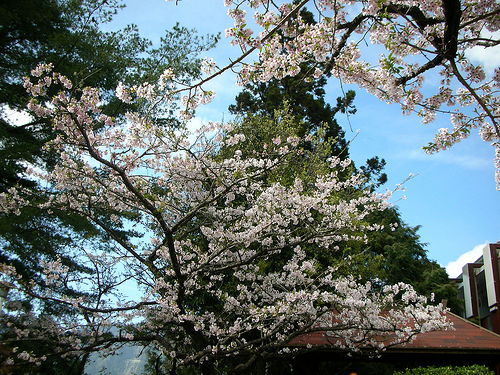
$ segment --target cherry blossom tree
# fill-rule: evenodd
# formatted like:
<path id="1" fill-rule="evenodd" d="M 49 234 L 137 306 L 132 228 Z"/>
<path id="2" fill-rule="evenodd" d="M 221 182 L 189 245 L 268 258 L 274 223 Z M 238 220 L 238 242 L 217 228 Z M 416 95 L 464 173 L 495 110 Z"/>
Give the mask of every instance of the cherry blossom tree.
<path id="1" fill-rule="evenodd" d="M 264 0 L 224 0 L 229 16 L 234 19 L 234 27 L 226 31 L 226 36 L 243 51 L 241 58 L 219 70 L 212 61 L 213 76 L 230 69 L 238 71 L 238 82 L 243 85 L 253 80 L 266 81 L 270 79 L 297 75 L 305 61 L 313 66 L 307 73 L 314 77 L 330 74 L 344 83 L 356 84 L 386 103 L 400 103 L 404 116 L 415 112 L 425 124 L 434 121 L 438 114 L 449 114 L 453 128 L 440 128 L 433 141 L 423 148 L 426 152 L 433 153 L 446 149 L 466 138 L 476 129 L 483 140 L 491 143 L 495 150 L 496 180 L 500 190 L 500 104 L 498 96 L 500 84 L 500 68 L 496 68 L 492 74 L 487 74 L 482 66 L 473 64 L 467 56 L 472 48 L 491 48 L 499 45 L 498 31 L 500 27 L 500 4 L 494 0 L 427 0 L 423 1 L 405 0 L 369 0 L 365 1 L 343 0 L 305 0 L 289 3 Z M 187 110 L 195 109 L 200 101 L 194 97 L 211 78 L 209 77 L 190 89 L 185 101 Z M 299 10 L 307 5 L 315 11 L 317 20 L 314 25 L 304 21 L 299 15 Z M 246 62 L 245 58 L 257 50 L 259 58 L 257 62 Z M 253 12 L 253 22 L 246 19 L 247 12 Z"/>
<path id="2" fill-rule="evenodd" d="M 238 83 L 297 75 L 301 66 L 312 66 L 310 77 L 330 74 L 345 83 L 354 83 L 388 103 L 400 103 L 404 114 L 417 113 L 425 123 L 433 121 L 439 113 L 449 113 L 454 128 L 441 130 L 426 150 L 432 153 L 452 146 L 477 129 L 481 137 L 496 148 L 496 165 L 500 169 L 499 99 L 500 69 L 488 74 L 466 57 L 472 47 L 490 48 L 500 43 L 493 35 L 500 27 L 500 5 L 494 0 L 357 1 L 305 0 L 291 4 L 261 0 L 223 1 L 235 23 L 225 34 L 242 49 L 242 56 L 221 69 L 209 58 L 202 65 L 207 76 L 196 84 L 184 84 L 167 68 L 155 84 L 142 82 L 130 87 L 120 83 L 115 96 L 124 103 L 149 103 L 148 111 L 127 114 L 125 125 L 101 113 L 101 93 L 93 88 L 74 88 L 68 79 L 42 63 L 24 85 L 33 97 L 28 110 L 51 119 L 59 136 L 47 146 L 58 153 L 59 163 L 50 174 L 32 168 L 30 177 L 45 183 L 48 200 L 35 208 L 21 187 L 0 195 L 1 210 L 17 213 L 26 208 L 74 212 L 98 226 L 114 245 L 99 252 L 83 246 L 79 251 L 94 274 L 90 278 L 53 261 L 44 264 L 47 285 L 63 285 L 87 291 L 96 298 L 72 298 L 19 280 L 11 266 L 2 266 L 3 278 L 13 286 L 14 300 L 3 318 L 27 322 L 24 330 L 16 327 L 14 340 L 50 343 L 54 356 L 84 356 L 93 351 L 111 352 L 127 342 L 154 347 L 163 353 L 173 368 L 186 365 L 208 375 L 217 367 L 241 373 L 257 362 L 280 356 L 297 356 L 310 348 L 291 348 L 286 344 L 299 335 L 321 329 L 333 344 L 348 351 L 375 350 L 410 339 L 420 332 L 446 327 L 441 306 L 430 306 L 407 285 L 381 285 L 339 275 L 335 266 L 320 267 L 307 250 L 311 245 L 325 252 L 335 252 L 340 241 L 364 241 L 366 232 L 380 229 L 364 221 L 368 214 L 386 209 L 390 193 L 382 195 L 365 190 L 363 175 L 345 173 L 350 161 L 331 158 L 325 171 L 305 181 L 297 176 L 290 185 L 265 177 L 285 167 L 306 151 L 300 146 L 307 140 L 285 132 L 252 151 L 245 136 L 227 124 L 211 123 L 192 134 L 181 128 L 172 129 L 156 124 L 152 115 L 159 106 L 179 99 L 184 109 L 180 116 L 188 119 L 199 105 L 209 103 L 215 94 L 209 87 L 211 79 L 229 70 L 237 71 Z M 73 311 L 62 318 L 40 316 L 15 305 L 15 296 L 23 294 L 40 301 L 49 300 Z M 45 358 L 34 351 L 12 352 L 7 364 L 14 365 L 19 361 L 43 362 Z M 304 23 L 298 11 L 308 4 L 316 10 L 317 23 Z M 61 86 L 57 96 L 43 100 L 52 85 Z M 426 82 L 439 76 L 440 85 L 434 93 Z M 124 238 L 116 227 L 129 227 L 134 236 Z M 384 53 L 374 59 L 368 40 Z M 280 258 L 281 268 L 267 267 L 269 260 Z M 245 60 L 256 50 L 260 54 L 257 63 Z M 246 11 L 254 11 L 253 26 L 246 20 Z M 221 157 L 220 149 L 234 151 Z M 500 186 L 500 171 L 495 177 Z"/>
<path id="3" fill-rule="evenodd" d="M 367 231 L 380 229 L 364 220 L 370 213 L 386 209 L 391 192 L 376 194 L 364 188 L 364 177 L 358 173 L 338 178 L 349 167 L 350 161 L 331 157 L 324 172 L 304 180 L 296 177 L 291 185 L 269 180 L 266 175 L 294 162 L 304 152 L 303 142 L 321 142 L 309 137 L 303 139 L 285 132 L 251 151 L 244 135 L 233 130 L 230 124 L 211 123 L 192 134 L 184 130 L 157 126 L 148 115 L 175 91 L 175 79 L 168 69 L 156 84 L 143 84 L 130 88 L 120 85 L 116 94 L 122 101 L 147 100 L 152 110 L 143 114 L 127 113 L 127 123 L 118 123 L 101 112 L 102 99 L 98 90 L 92 88 L 76 89 L 66 77 L 52 71 L 51 65 L 41 64 L 24 83 L 32 97 L 29 108 L 40 116 L 51 118 L 58 135 L 48 146 L 59 153 L 59 161 L 51 174 L 32 168 L 30 175 L 44 185 L 49 199 L 36 207 L 41 210 L 70 211 L 97 225 L 114 245 L 107 249 L 94 251 L 95 247 L 80 248 L 81 257 L 94 272 L 91 278 L 52 260 L 43 264 L 46 284 L 67 286 L 88 291 L 92 298 L 75 298 L 22 281 L 11 266 L 2 265 L 2 276 L 14 287 L 8 313 L 2 316 L 7 328 L 12 320 L 25 322 L 24 330 L 17 326 L 11 342 L 32 342 L 51 346 L 52 356 L 85 356 L 94 351 L 111 354 L 122 345 L 129 343 L 153 347 L 169 359 L 173 371 L 181 365 L 210 375 L 216 367 L 232 372 L 243 372 L 257 362 L 279 357 L 296 356 L 311 348 L 290 348 L 287 344 L 298 335 L 320 330 L 326 332 L 332 344 L 347 351 L 378 351 L 387 346 L 410 340 L 418 333 L 448 327 L 440 306 L 429 305 L 408 285 L 378 285 L 339 275 L 335 266 L 321 267 L 307 253 L 307 247 L 314 246 L 325 252 L 336 252 L 341 241 L 363 241 Z M 38 301 L 49 300 L 73 312 L 62 317 L 37 315 L 36 311 L 26 312 L 15 303 L 16 295 L 26 295 Z M 33 205 L 21 187 L 0 195 L 0 208 L 15 213 Z M 41 363 L 48 357 L 37 355 L 36 350 L 19 352 L 14 349 L 5 364 L 13 367 L 21 361 Z M 38 100 L 48 94 L 48 86 L 60 86 L 60 92 L 50 100 Z M 123 238 L 116 225 L 129 227 L 135 235 Z M 270 269 L 267 265 L 271 258 L 280 259 L 282 267 Z"/>

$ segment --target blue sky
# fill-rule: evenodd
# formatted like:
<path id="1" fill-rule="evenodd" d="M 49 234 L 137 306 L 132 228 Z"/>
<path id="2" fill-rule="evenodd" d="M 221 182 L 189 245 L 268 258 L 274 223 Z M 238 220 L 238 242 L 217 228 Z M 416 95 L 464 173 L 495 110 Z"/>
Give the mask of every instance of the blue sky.
<path id="1" fill-rule="evenodd" d="M 494 150 L 476 134 L 451 149 L 435 155 L 426 155 L 421 148 L 431 141 L 438 128 L 451 126 L 448 116 L 439 117 L 434 123 L 425 125 L 415 116 L 402 116 L 399 106 L 385 104 L 360 89 L 344 85 L 344 90 L 355 89 L 357 113 L 348 119 L 339 117 L 338 122 L 343 125 L 348 139 L 354 137 L 358 128 L 360 132 L 350 147 L 351 158 L 360 166 L 368 157 L 377 156 L 387 161 L 386 172 L 389 178 L 386 188 L 392 189 L 412 173 L 418 175 L 406 183 L 405 199 L 395 200 L 404 221 L 411 226 L 421 225 L 419 232 L 422 242 L 427 243 L 428 257 L 446 266 L 483 243 L 500 241 L 500 191 L 496 190 L 494 178 L 495 169 L 493 164 Z M 232 25 L 232 21 L 227 15 L 222 0 L 183 0 L 178 3 L 161 0 L 125 0 L 126 8 L 119 12 L 112 24 L 105 26 L 107 30 L 120 28 L 131 23 L 138 25 L 141 35 L 157 42 L 166 29 L 171 29 L 177 22 L 188 28 L 196 28 L 200 34 L 223 32 L 217 49 L 207 52 L 207 57 L 212 57 L 221 67 L 238 56 L 239 48 L 231 47 L 223 35 L 224 30 Z M 229 118 L 227 108 L 241 88 L 235 85 L 235 75 L 229 72 L 215 80 L 209 87 L 216 91 L 216 97 L 210 105 L 199 109 L 193 125 L 209 121 L 217 121 Z M 492 69 L 500 64 L 500 47 L 486 55 L 477 50 L 472 57 Z M 341 94 L 339 82 L 330 80 L 327 90 L 327 98 L 332 104 Z M 462 257 L 460 262 L 473 261 L 478 257 L 477 250 L 466 258 Z M 448 269 L 451 277 L 458 276 L 457 267 Z"/>

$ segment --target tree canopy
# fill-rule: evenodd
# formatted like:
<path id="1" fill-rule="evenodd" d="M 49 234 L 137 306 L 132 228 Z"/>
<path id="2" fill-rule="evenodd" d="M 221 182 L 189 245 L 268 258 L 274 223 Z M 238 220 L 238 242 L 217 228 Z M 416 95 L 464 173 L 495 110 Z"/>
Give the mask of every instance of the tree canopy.
<path id="1" fill-rule="evenodd" d="M 478 129 L 481 138 L 495 148 L 495 164 L 498 168 L 500 128 L 498 121 L 498 94 L 500 71 L 497 67 L 492 75 L 487 75 L 482 66 L 473 64 L 466 55 L 474 47 L 490 48 L 500 44 L 499 39 L 492 34 L 499 29 L 499 5 L 494 1 L 427 0 L 423 3 L 409 0 L 369 2 L 357 1 L 304 0 L 292 3 L 263 1 L 239 1 L 227 0 L 228 13 L 234 20 L 234 27 L 226 31 L 226 36 L 242 49 L 242 55 L 223 68 L 212 71 L 211 75 L 190 88 L 186 95 L 186 111 L 194 110 L 202 102 L 194 98 L 212 77 L 231 69 L 238 72 L 237 82 L 242 85 L 255 81 L 267 81 L 306 73 L 317 78 L 327 74 L 347 83 L 355 84 L 388 104 L 400 103 L 403 115 L 415 113 L 426 123 L 435 121 L 437 114 L 449 113 L 453 129 L 440 128 L 434 140 L 423 148 L 430 153 L 446 149 L 468 137 L 473 129 Z M 308 4 L 316 11 L 314 24 L 309 19 L 298 16 L 301 9 Z M 257 62 L 246 62 L 245 58 L 257 50 L 259 58 Z M 435 88 L 429 81 L 438 75 L 440 87 Z M 247 12 L 252 12 L 254 23 L 246 21 Z M 369 44 L 375 44 L 379 48 L 375 56 Z M 500 172 L 496 171 L 496 180 L 500 182 Z M 301 71 L 304 64 L 312 69 Z"/>
<path id="2" fill-rule="evenodd" d="M 79 95 L 84 85 L 98 88 L 107 100 L 101 111 L 120 120 L 127 111 L 140 108 L 140 102 L 132 106 L 113 99 L 115 90 L 119 82 L 130 83 L 138 81 L 157 80 L 160 74 L 168 67 L 181 79 L 186 82 L 200 76 L 200 61 L 196 54 L 214 45 L 214 37 L 198 37 L 194 32 L 176 25 L 172 31 L 167 31 L 159 46 L 153 48 L 151 41 L 140 37 L 137 28 L 133 25 L 116 32 L 104 32 L 99 29 L 99 25 L 109 20 L 120 7 L 117 1 L 39 1 L 36 10 L 30 1 L 4 1 L 0 6 L 0 101 L 3 112 L 0 121 L 0 191 L 5 192 L 12 187 L 20 185 L 38 191 L 38 186 L 34 180 L 25 177 L 28 166 L 50 170 L 57 161 L 57 155 L 43 146 L 56 136 L 57 132 L 49 121 L 30 111 L 31 119 L 23 124 L 12 123 L 8 116 L 11 111 L 25 111 L 29 98 L 23 86 L 23 77 L 29 75 L 40 61 L 51 63 L 57 71 L 70 77 L 76 84 L 75 95 Z M 19 216 L 3 216 L 0 230 L 1 242 L 0 258 L 4 263 L 15 262 L 18 268 L 33 278 L 40 269 L 40 260 L 47 256 L 54 260 L 60 254 L 70 264 L 70 249 L 64 255 L 62 249 L 70 247 L 71 241 L 69 232 L 73 231 L 74 237 L 98 235 L 97 231 L 78 218 L 68 216 L 62 213 L 46 212 L 37 214 L 25 212 Z M 157 108 L 156 121 L 160 124 L 173 126 L 177 123 L 173 113 L 175 105 Z M 46 198 L 42 193 L 36 198 L 41 202 Z"/>
<path id="3" fill-rule="evenodd" d="M 350 116 L 356 114 L 355 99 L 355 91 L 349 91 L 336 99 L 336 105 L 332 108 L 325 100 L 327 76 L 311 77 L 308 73 L 313 67 L 302 64 L 299 74 L 278 79 L 274 78 L 266 82 L 249 82 L 236 98 L 236 103 L 229 108 L 231 112 L 243 117 L 237 128 L 255 148 L 267 143 L 284 132 L 283 124 L 277 124 L 272 120 L 264 120 L 259 117 L 273 118 L 276 112 L 295 117 L 295 121 L 287 121 L 288 126 L 293 126 L 285 131 L 290 135 L 321 134 L 319 143 L 304 145 L 311 152 L 285 169 L 276 170 L 273 176 L 282 183 L 294 184 L 292 178 L 286 176 L 296 176 L 297 171 L 301 170 L 301 178 L 310 175 L 314 176 L 322 173 L 325 162 L 331 154 L 346 159 L 350 154 L 344 132 L 336 117 L 341 114 L 340 120 L 346 127 Z M 346 272 L 355 275 L 363 274 L 369 279 L 377 278 L 391 284 L 403 282 L 413 285 L 419 293 L 428 296 L 434 294 L 437 301 L 447 300 L 455 312 L 459 310 L 455 286 L 448 278 L 445 270 L 435 262 L 428 259 L 426 250 L 417 233 L 419 227 L 409 227 L 403 220 L 397 209 L 393 207 L 373 214 L 368 219 L 370 223 L 381 225 L 382 229 L 367 234 L 368 240 L 366 244 L 346 244 L 343 255 L 355 257 L 359 265 L 352 262 L 344 265 Z M 376 189 L 388 180 L 383 170 L 386 160 L 374 157 L 367 160 L 365 165 L 357 168 L 365 175 L 367 185 L 372 184 L 371 189 Z M 322 264 L 333 265 L 339 261 L 338 254 L 333 257 L 320 251 L 311 255 Z M 304 8 L 299 13 L 310 24 L 314 24 L 313 13 Z M 348 174 L 356 170 L 351 168 Z"/>
<path id="4" fill-rule="evenodd" d="M 401 282 L 413 285 L 418 292 L 429 297 L 434 293 L 436 302 L 447 300 L 449 308 L 460 311 L 455 284 L 448 279 L 446 271 L 435 262 L 428 259 L 424 244 L 420 243 L 419 227 L 410 227 L 405 223 L 396 207 L 391 207 L 381 211 L 375 212 L 367 217 L 367 222 L 382 226 L 379 230 L 367 233 L 367 242 L 338 243 L 342 251 L 333 254 L 319 250 L 311 249 L 310 256 L 325 266 L 336 266 L 346 274 L 360 276 L 372 281 L 377 278 L 385 283 L 393 284 Z M 339 139 L 343 139 L 343 131 L 335 134 L 329 124 L 325 122 L 315 127 L 309 125 L 309 119 L 296 115 L 297 109 L 316 101 L 313 106 L 320 105 L 324 101 L 296 95 L 293 104 L 289 103 L 287 94 L 283 93 L 279 97 L 272 112 L 281 116 L 289 117 L 287 121 L 278 123 L 271 118 L 271 114 L 252 106 L 240 106 L 241 94 L 236 99 L 238 107 L 243 118 L 234 128 L 245 136 L 246 140 L 251 149 L 247 150 L 238 145 L 228 149 L 222 148 L 220 152 L 226 156 L 231 155 L 237 149 L 245 155 L 280 136 L 285 137 L 303 133 L 306 128 L 309 135 L 318 134 L 315 144 L 310 143 L 304 146 L 310 151 L 295 159 L 294 163 L 273 171 L 268 178 L 291 186 L 298 175 L 304 181 L 310 181 L 327 170 L 327 161 L 329 156 L 335 153 Z M 371 184 L 370 167 L 380 159 L 375 157 L 367 161 L 367 165 L 358 169 L 366 179 L 365 188 Z M 254 102 L 269 88 L 281 84 L 277 80 L 252 89 Z M 352 166 L 343 176 L 348 176 L 355 172 L 356 168 Z M 349 149 L 346 144 L 342 152 L 348 155 Z M 288 83 L 301 78 L 290 77 Z M 347 256 L 353 259 L 349 262 L 344 261 Z M 380 174 L 381 169 L 380 165 L 375 172 Z M 285 104 L 278 108 L 280 102 Z M 283 129 L 284 123 L 289 127 Z M 244 92 L 243 97 L 248 97 Z"/>

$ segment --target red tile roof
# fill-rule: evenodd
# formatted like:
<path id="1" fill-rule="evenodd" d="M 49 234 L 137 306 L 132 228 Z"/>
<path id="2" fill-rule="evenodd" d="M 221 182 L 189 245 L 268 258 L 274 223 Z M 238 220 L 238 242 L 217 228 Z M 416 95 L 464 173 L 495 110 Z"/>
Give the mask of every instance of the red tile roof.
<path id="1" fill-rule="evenodd" d="M 417 335 L 413 342 L 400 345 L 393 349 L 399 349 L 412 350 L 419 349 L 457 351 L 498 351 L 500 355 L 500 335 L 497 334 L 470 322 L 452 313 L 447 313 L 447 319 L 453 323 L 454 329 L 452 330 L 427 332 L 423 334 Z"/>
<path id="2" fill-rule="evenodd" d="M 500 357 L 500 335 L 494 333 L 470 322 L 451 313 L 447 313 L 447 319 L 453 323 L 454 329 L 443 331 L 436 331 L 419 334 L 412 342 L 398 345 L 388 348 L 388 352 L 402 352 L 406 353 L 413 352 L 436 351 L 441 351 L 449 353 L 467 352 L 482 353 L 492 353 L 496 352 Z M 291 341 L 290 346 L 304 346 L 308 345 L 316 346 L 320 346 L 324 349 L 330 346 L 334 349 L 331 339 L 327 336 L 325 332 L 316 332 L 308 334 L 302 335 Z"/>

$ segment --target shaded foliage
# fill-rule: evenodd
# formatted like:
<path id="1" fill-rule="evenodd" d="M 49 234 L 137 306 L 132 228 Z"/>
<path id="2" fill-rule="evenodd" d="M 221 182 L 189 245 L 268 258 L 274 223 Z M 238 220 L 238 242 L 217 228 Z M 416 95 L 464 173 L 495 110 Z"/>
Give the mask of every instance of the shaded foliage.
<path id="1" fill-rule="evenodd" d="M 445 269 L 436 262 L 428 258 L 425 244 L 421 242 L 418 232 L 420 226 L 411 227 L 403 221 L 397 208 L 393 207 L 384 211 L 371 214 L 370 221 L 384 226 L 382 230 L 368 233 L 368 240 L 366 250 L 369 257 L 382 257 L 381 269 L 379 276 L 385 283 L 392 284 L 400 282 L 411 284 L 421 294 L 430 297 L 433 293 L 436 303 L 446 300 L 450 308 L 455 312 L 459 312 L 461 304 L 458 299 L 455 283 L 449 279 Z"/>

